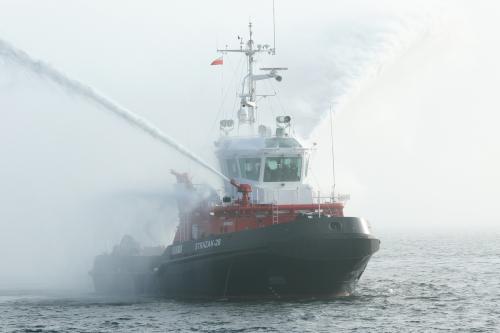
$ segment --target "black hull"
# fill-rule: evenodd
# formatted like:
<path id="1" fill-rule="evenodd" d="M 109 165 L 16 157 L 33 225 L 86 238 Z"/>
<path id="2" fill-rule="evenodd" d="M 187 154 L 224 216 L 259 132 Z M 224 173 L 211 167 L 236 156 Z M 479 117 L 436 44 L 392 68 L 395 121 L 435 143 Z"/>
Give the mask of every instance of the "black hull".
<path id="1" fill-rule="evenodd" d="M 160 280 L 156 282 L 161 295 L 173 297 L 204 298 L 256 298 L 269 297 L 273 298 L 294 297 L 326 297 L 350 294 L 354 289 L 356 283 L 364 270 L 369 259 L 369 256 L 360 259 L 342 260 L 315 260 L 284 257 L 261 253 L 255 254 L 237 255 L 216 260 L 212 259 L 202 262 L 169 267 L 160 276 Z"/>
<path id="2" fill-rule="evenodd" d="M 221 235 L 200 240 L 185 242 L 169 246 L 162 256 L 152 257 L 119 258 L 109 255 L 99 259 L 109 263 L 100 265 L 101 269 L 94 268 L 93 274 L 96 291 L 107 293 L 135 293 L 180 298 L 253 298 L 328 297 L 350 294 L 361 276 L 372 254 L 379 249 L 379 240 L 371 236 L 366 221 L 356 218 L 342 218 L 305 216 L 292 223 L 278 224 L 269 227 Z M 111 263 L 115 264 L 113 270 L 107 270 Z"/>

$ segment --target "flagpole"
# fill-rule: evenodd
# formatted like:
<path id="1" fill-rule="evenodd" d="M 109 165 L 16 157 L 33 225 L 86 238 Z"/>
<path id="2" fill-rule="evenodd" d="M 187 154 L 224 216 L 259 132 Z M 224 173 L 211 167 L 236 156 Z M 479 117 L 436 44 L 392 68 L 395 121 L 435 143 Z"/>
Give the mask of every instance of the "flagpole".
<path id="1" fill-rule="evenodd" d="M 221 106 L 224 100 L 224 80 L 223 82 L 224 76 L 224 71 L 223 73 L 224 66 L 221 66 Z"/>

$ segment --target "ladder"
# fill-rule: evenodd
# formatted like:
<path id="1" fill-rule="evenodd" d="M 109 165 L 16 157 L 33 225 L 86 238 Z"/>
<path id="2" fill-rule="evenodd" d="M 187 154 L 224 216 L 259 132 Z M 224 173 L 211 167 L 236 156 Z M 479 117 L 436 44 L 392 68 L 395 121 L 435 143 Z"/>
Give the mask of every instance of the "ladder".
<path id="1" fill-rule="evenodd" d="M 278 224 L 279 222 L 279 207 L 276 201 L 274 201 L 272 205 L 272 224 Z"/>

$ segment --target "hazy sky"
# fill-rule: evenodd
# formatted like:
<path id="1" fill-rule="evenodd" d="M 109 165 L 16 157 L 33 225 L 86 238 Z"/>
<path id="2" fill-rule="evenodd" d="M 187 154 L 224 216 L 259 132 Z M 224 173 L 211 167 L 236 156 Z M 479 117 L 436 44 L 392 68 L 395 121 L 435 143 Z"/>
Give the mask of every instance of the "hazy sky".
<path id="1" fill-rule="evenodd" d="M 367 217 L 376 230 L 390 225 L 435 227 L 476 225 L 481 226 L 500 222 L 496 204 L 500 182 L 500 141 L 497 90 L 500 85 L 499 6 L 495 1 L 291 1 L 277 0 L 277 57 L 259 60 L 259 65 L 289 66 L 282 83 L 262 86 L 267 91 L 280 91 L 279 99 L 262 101 L 260 110 L 262 119 L 285 113 L 292 115 L 297 133 L 309 142 L 319 143 L 313 180 L 327 190 L 331 181 L 330 170 L 328 108 L 332 104 L 336 114 L 337 188 L 352 195 L 345 213 Z M 218 183 L 208 173 L 105 111 L 0 58 L 0 261 L 0 287 L 14 283 L 32 285 L 36 278 L 55 281 L 63 270 L 80 282 L 84 281 L 94 253 L 108 249 L 126 233 L 132 233 L 146 243 L 170 242 L 175 225 L 169 201 L 170 168 L 190 171 L 198 182 Z M 217 137 L 217 115 L 234 115 L 235 94 L 243 67 L 239 56 L 226 56 L 223 68 L 208 65 L 217 56 L 216 47 L 237 46 L 237 35 L 246 36 L 249 18 L 254 24 L 258 43 L 272 43 L 272 1 L 253 1 L 250 9 L 245 1 L 68 1 L 0 0 L 0 38 L 91 86 L 144 117 L 213 163 L 212 143 Z M 50 260 L 41 262 L 34 254 Z"/>

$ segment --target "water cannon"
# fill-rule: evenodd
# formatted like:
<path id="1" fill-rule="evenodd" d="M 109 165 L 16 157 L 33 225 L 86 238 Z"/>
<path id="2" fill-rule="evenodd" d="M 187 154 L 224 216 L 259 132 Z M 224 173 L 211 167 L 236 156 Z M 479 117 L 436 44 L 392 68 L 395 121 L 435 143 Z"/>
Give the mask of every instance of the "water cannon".
<path id="1" fill-rule="evenodd" d="M 182 184 L 188 189 L 194 189 L 194 186 L 192 182 L 191 178 L 188 173 L 181 173 L 171 169 L 170 171 L 172 175 L 173 175 L 176 177 L 177 183 Z"/>
<path id="2" fill-rule="evenodd" d="M 249 195 L 252 191 L 252 188 L 250 184 L 242 184 L 238 183 L 235 179 L 230 179 L 230 184 L 236 187 L 238 192 L 238 193 L 242 193 L 241 205 L 245 207 L 249 205 L 250 200 Z"/>

